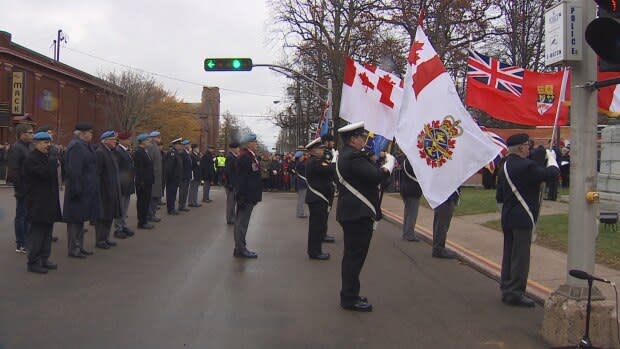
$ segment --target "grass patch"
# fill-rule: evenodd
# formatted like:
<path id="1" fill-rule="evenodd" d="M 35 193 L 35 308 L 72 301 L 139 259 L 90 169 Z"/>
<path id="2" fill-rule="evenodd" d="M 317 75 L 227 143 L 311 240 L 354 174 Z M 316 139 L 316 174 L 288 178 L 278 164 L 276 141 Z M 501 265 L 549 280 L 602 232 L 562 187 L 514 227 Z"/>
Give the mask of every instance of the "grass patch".
<path id="1" fill-rule="evenodd" d="M 467 187 L 461 189 L 461 197 L 459 205 L 456 209 L 455 216 L 473 215 L 497 212 L 497 206 L 495 196 L 496 191 L 493 189 L 473 188 Z M 430 208 L 428 203 L 422 195 L 420 203 L 423 207 Z M 400 198 L 399 193 L 390 193 L 391 196 Z"/>
<path id="2" fill-rule="evenodd" d="M 541 216 L 538 222 L 538 235 L 536 244 L 567 253 L 568 243 L 568 214 L 559 214 L 555 215 Z M 599 232 L 596 243 L 596 262 L 615 269 L 620 269 L 620 231 L 614 232 L 610 229 L 605 229 L 604 225 L 600 225 Z M 501 232 L 501 224 L 499 220 L 495 220 L 484 223 L 483 225 Z"/>

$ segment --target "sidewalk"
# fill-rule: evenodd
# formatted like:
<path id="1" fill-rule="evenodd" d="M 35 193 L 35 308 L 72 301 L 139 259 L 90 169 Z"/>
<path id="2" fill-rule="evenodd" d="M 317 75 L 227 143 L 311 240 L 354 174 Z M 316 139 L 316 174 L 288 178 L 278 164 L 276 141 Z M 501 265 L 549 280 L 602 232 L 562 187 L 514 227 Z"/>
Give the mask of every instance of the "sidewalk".
<path id="1" fill-rule="evenodd" d="M 457 253 L 462 260 L 482 272 L 495 279 L 499 279 L 503 244 L 503 236 L 501 232 L 479 225 L 483 222 L 499 218 L 498 214 L 491 213 L 482 215 L 453 217 L 448 235 L 448 247 Z M 531 259 L 529 279 L 527 292 L 530 296 L 543 302 L 566 280 L 567 257 L 565 253 L 556 251 L 534 244 L 531 249 Z M 387 194 L 383 197 L 382 208 L 385 219 L 402 226 L 403 217 L 403 203 L 398 195 Z M 432 241 L 433 210 L 420 206 L 416 228 L 416 232 L 426 241 Z M 620 284 L 620 271 L 597 264 L 595 268 L 595 274 Z M 567 204 L 552 202 L 545 202 L 541 214 L 546 215 L 567 212 Z M 598 288 L 608 300 L 614 300 L 614 292 L 610 286 L 599 284 Z M 500 293 L 498 288 L 498 298 Z M 431 250 L 429 246 L 429 255 Z"/>

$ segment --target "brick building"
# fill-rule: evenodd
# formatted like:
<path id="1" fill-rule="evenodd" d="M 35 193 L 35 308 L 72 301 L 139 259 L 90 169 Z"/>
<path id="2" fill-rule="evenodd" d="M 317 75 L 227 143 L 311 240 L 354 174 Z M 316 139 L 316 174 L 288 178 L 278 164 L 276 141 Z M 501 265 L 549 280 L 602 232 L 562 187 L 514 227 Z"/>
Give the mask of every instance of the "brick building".
<path id="1" fill-rule="evenodd" d="M 74 125 L 79 122 L 89 122 L 95 125 L 96 136 L 109 126 L 106 110 L 106 105 L 110 98 L 123 98 L 123 91 L 105 81 L 12 42 L 10 33 L 0 30 L 0 143 L 11 143 L 15 141 L 14 125 L 23 120 L 40 125 L 49 125 L 56 133 L 58 143 L 66 145 L 71 138 Z"/>
<path id="2" fill-rule="evenodd" d="M 200 122 L 200 136 L 198 143 L 202 152 L 206 150 L 207 145 L 216 145 L 219 135 L 219 129 L 220 125 L 219 121 L 220 109 L 220 95 L 218 87 L 208 87 L 204 86 L 202 92 L 201 103 L 188 103 L 194 108 L 196 115 Z"/>

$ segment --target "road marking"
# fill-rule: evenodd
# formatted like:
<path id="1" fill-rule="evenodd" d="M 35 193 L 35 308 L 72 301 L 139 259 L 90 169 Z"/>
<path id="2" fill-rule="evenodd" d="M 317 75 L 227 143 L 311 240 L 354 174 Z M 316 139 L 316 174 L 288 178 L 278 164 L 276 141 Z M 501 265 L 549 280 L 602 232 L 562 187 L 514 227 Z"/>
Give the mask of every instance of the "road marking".
<path id="1" fill-rule="evenodd" d="M 501 266 L 485 257 L 458 244 L 447 239 L 446 244 L 452 249 L 458 252 L 480 266 L 486 266 L 495 276 L 499 277 L 501 270 Z M 534 280 L 528 278 L 528 286 L 537 291 L 534 294 L 543 300 L 551 295 L 553 291 L 549 288 Z M 386 209 L 382 209 L 382 213 L 393 220 L 402 225 L 404 220 L 403 217 L 398 214 Z M 432 230 L 418 224 L 416 224 L 416 231 L 419 231 L 427 239 L 432 240 Z"/>

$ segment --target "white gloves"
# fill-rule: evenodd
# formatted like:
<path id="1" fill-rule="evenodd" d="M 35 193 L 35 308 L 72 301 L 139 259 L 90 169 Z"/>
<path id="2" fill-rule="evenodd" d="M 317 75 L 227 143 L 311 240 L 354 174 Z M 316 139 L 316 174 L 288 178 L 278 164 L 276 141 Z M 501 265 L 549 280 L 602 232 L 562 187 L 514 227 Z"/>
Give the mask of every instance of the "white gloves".
<path id="1" fill-rule="evenodd" d="M 386 153 L 385 158 L 386 159 L 384 165 L 381 167 L 387 169 L 390 173 L 392 172 L 395 166 L 396 159 L 395 158 L 393 155 Z"/>
<path id="2" fill-rule="evenodd" d="M 554 166 L 559 168 L 556 158 L 556 155 L 554 151 L 549 149 L 547 149 L 546 152 L 546 158 L 547 162 L 546 166 L 549 167 Z"/>
<path id="3" fill-rule="evenodd" d="M 333 149 L 332 150 L 332 158 L 331 163 L 336 163 L 338 158 L 339 152 L 337 150 Z"/>

